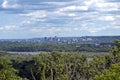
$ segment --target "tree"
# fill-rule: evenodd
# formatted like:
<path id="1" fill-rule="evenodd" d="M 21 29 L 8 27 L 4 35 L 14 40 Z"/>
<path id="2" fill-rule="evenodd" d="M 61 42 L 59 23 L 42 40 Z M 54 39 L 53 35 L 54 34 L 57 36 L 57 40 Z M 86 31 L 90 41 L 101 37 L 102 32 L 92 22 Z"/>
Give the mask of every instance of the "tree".
<path id="1" fill-rule="evenodd" d="M 116 46 L 114 47 L 113 48 L 111 51 L 110 55 L 106 56 L 105 55 L 107 67 L 105 67 L 109 69 L 105 69 L 104 72 L 101 73 L 95 76 L 94 80 L 120 80 L 120 41 L 116 40 L 118 41 L 115 41 Z"/>
<path id="2" fill-rule="evenodd" d="M 95 76 L 94 80 L 120 80 L 120 63 L 118 64 L 112 64 L 109 69 L 105 69 L 104 72 Z"/>
<path id="3" fill-rule="evenodd" d="M 3 58 L 1 58 L 0 61 L 0 80 L 28 80 L 23 78 L 22 78 L 17 75 L 17 73 L 18 71 L 12 67 L 12 62 L 10 60 Z"/>

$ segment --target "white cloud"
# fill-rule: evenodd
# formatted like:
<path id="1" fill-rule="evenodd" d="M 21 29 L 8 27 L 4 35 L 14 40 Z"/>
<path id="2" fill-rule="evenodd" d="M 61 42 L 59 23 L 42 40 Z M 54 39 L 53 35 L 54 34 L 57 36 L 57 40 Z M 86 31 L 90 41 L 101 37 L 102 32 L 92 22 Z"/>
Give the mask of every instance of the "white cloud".
<path id="1" fill-rule="evenodd" d="M 107 27 L 101 27 L 97 28 L 95 27 L 93 28 L 89 28 L 88 31 L 92 33 L 94 33 L 107 29 Z"/>
<path id="2" fill-rule="evenodd" d="M 71 11 L 84 10 L 88 10 L 88 7 L 86 6 L 77 6 L 74 5 L 65 7 L 59 9 L 59 11 Z"/>
<path id="3" fill-rule="evenodd" d="M 82 27 L 46 27 L 34 28 L 30 29 L 30 32 L 36 34 L 43 34 L 43 36 L 44 36 L 48 35 L 46 36 L 54 35 L 55 36 L 57 34 L 64 34 L 64 32 L 67 36 L 68 34 L 66 33 L 71 33 L 72 34 L 73 33 L 77 33 L 82 31 L 83 32 L 95 33 L 99 32 L 103 30 L 105 30 L 111 27 L 108 26 L 104 27 L 92 27 L 84 26 Z M 49 32 L 49 33 L 48 34 L 48 32 Z M 76 34 L 76 35 L 77 35 L 78 34 Z"/>
<path id="4" fill-rule="evenodd" d="M 67 12 L 56 10 L 58 11 L 51 12 L 49 15 L 49 17 L 53 18 L 57 17 L 55 18 L 60 18 L 60 15 L 62 17 L 63 15 L 65 19 L 65 15 L 67 17 L 73 17 L 77 16 L 77 14 L 73 12 Z"/>
<path id="5" fill-rule="evenodd" d="M 4 26 L 0 27 L 0 31 L 10 31 L 15 30 L 19 28 L 18 26 L 11 25 L 9 26 Z"/>
<path id="6" fill-rule="evenodd" d="M 118 11 L 119 9 L 120 3 L 116 2 L 112 3 L 113 2 L 108 2 L 105 0 L 88 0 L 84 1 L 84 4 L 89 7 L 95 9 L 99 11 Z"/>
<path id="7" fill-rule="evenodd" d="M 103 0 L 85 0 L 84 3 L 86 6 L 90 7 L 91 6 L 95 6 L 96 4 L 96 6 L 100 4 L 106 2 Z"/>
<path id="8" fill-rule="evenodd" d="M 7 12 L 6 13 L 7 14 L 8 14 L 7 16 L 11 16 L 10 18 L 13 17 L 13 19 L 8 23 L 15 24 L 17 23 L 17 27 L 18 26 L 20 26 L 20 31 L 22 31 L 22 29 L 25 33 L 32 34 L 41 35 L 42 33 L 43 37 L 45 35 L 56 35 L 56 33 L 59 34 L 71 35 L 72 33 L 76 35 L 83 35 L 79 33 L 82 32 L 89 33 L 93 33 L 97 34 L 97 32 L 101 32 L 99 31 L 110 29 L 108 30 L 115 28 L 113 29 L 118 29 L 120 28 L 119 24 L 120 20 L 120 16 L 116 16 L 119 15 L 119 2 L 108 2 L 108 0 L 74 0 L 66 2 L 64 1 L 54 2 L 56 1 L 52 1 L 46 2 L 48 1 L 43 1 L 41 2 L 37 0 L 38 1 L 37 5 L 35 0 L 35 2 L 31 0 L 27 2 L 23 0 L 22 0 L 19 2 L 18 0 L 3 0 L 2 6 Z M 14 26 L 10 25 L 12 26 L 7 26 L 0 27 L 0 31 L 10 31 L 11 33 L 11 30 L 18 30 L 18 28 Z M 9 11 L 11 11 L 18 12 L 19 14 L 19 15 L 15 13 L 14 15 L 12 14 L 7 13 Z M 19 12 L 19 10 L 23 11 L 25 13 L 20 13 Z M 12 10 L 8 8 L 15 8 L 15 10 Z M 9 18 L 5 17 L 5 20 L 6 22 L 8 18 L 10 20 Z M 17 16 L 19 20 L 15 20 L 16 18 Z M 18 21 L 19 22 L 21 23 L 18 24 Z M 20 9 L 18 8 L 19 6 L 20 8 Z M 16 9 L 17 7 L 18 9 L 18 10 Z M 18 1 L 18 3 L 16 2 Z M 15 18 L 14 16 L 15 14 Z M 7 25 L 7 23 L 5 24 Z M 20 6 L 21 5 L 23 6 Z M 15 21 L 12 21 L 13 20 Z"/>
<path id="9" fill-rule="evenodd" d="M 110 2 L 106 3 L 108 2 L 105 3 L 97 4 L 98 9 L 100 9 L 102 11 L 118 11 L 119 9 L 120 4 L 116 3 L 108 3 Z"/>
<path id="10" fill-rule="evenodd" d="M 55 5 L 59 6 L 58 5 L 60 6 L 68 4 L 68 2 L 42 2 L 45 4 Z"/>
<path id="11" fill-rule="evenodd" d="M 73 17 L 77 15 L 73 13 L 69 13 L 68 16 L 69 16 Z"/>
<path id="12" fill-rule="evenodd" d="M 21 26 L 22 25 L 26 25 L 35 24 L 38 20 L 40 22 L 44 22 L 47 18 L 46 17 L 50 14 L 48 12 L 40 10 L 35 11 L 24 14 L 20 14 L 20 16 L 25 17 L 26 17 L 22 22 Z"/>
<path id="13" fill-rule="evenodd" d="M 33 22 L 30 20 L 26 20 L 22 21 L 22 24 L 31 24 Z"/>
<path id="14" fill-rule="evenodd" d="M 26 14 L 21 14 L 19 15 L 24 16 L 34 18 L 43 18 L 47 16 L 47 12 L 45 11 L 40 10 L 38 11 L 30 12 Z"/>
<path id="15" fill-rule="evenodd" d="M 114 21 L 115 19 L 115 17 L 113 16 L 107 15 L 105 16 L 101 16 L 100 15 L 99 20 L 108 21 Z"/>
<path id="16" fill-rule="evenodd" d="M 16 0 L 3 0 L 2 7 L 7 9 L 10 8 L 16 8 L 20 7 L 20 5 L 16 3 Z"/>
<path id="17" fill-rule="evenodd" d="M 82 24 L 84 25 L 80 28 L 82 32 L 83 30 L 91 33 L 96 33 L 103 30 L 107 30 L 107 29 L 111 27 L 109 26 L 103 26 L 99 27 L 95 26 L 96 27 L 90 26 L 89 27 L 87 22 L 86 24 Z M 92 24 L 93 24 L 93 23 L 92 22 Z"/>
<path id="18" fill-rule="evenodd" d="M 32 33 L 36 33 L 37 35 L 38 33 L 46 33 L 47 32 L 47 34 L 51 35 L 50 34 L 55 34 L 55 33 L 67 33 L 67 32 L 73 32 L 73 31 L 77 31 L 80 30 L 78 27 L 40 27 L 40 28 L 32 28 L 32 29 L 30 29 L 30 32 L 32 32 Z M 49 32 L 49 33 L 48 33 Z"/>
<path id="19" fill-rule="evenodd" d="M 116 29 L 120 29 L 120 26 L 113 26 L 112 28 Z"/>

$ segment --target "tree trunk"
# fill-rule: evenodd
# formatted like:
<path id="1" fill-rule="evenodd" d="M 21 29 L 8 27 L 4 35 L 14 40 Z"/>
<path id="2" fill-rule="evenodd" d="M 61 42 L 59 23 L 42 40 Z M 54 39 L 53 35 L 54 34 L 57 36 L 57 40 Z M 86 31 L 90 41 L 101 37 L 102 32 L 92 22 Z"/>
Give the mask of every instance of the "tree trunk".
<path id="1" fill-rule="evenodd" d="M 52 68 L 50 69 L 51 73 L 51 80 L 54 80 L 53 69 Z"/>

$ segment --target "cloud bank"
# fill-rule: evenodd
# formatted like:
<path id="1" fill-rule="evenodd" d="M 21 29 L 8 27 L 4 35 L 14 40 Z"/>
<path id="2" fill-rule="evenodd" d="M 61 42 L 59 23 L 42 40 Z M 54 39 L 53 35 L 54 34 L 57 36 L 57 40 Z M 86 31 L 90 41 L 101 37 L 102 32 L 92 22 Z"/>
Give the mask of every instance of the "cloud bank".
<path id="1" fill-rule="evenodd" d="M 0 1 L 0 21 L 3 23 L 0 23 L 0 33 L 3 35 L 0 35 L 1 36 L 6 35 L 12 38 L 14 35 L 14 38 L 27 38 L 34 37 L 53 36 L 76 36 L 95 35 L 118 35 L 120 34 L 119 29 L 120 31 L 120 1 L 118 0 L 4 0 Z M 6 37 L 0 37 L 3 38 L 8 38 Z M 19 37 L 16 35 L 20 35 Z M 12 26 L 12 27 L 9 26 L 13 25 Z M 11 36 L 10 34 L 11 31 Z M 21 32 L 22 30 L 22 34 Z"/>

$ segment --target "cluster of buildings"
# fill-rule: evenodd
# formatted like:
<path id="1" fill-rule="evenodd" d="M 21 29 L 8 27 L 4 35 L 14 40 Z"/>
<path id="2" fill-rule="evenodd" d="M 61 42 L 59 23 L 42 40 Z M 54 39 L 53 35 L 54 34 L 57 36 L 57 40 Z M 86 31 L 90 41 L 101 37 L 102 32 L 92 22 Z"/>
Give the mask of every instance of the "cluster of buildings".
<path id="1" fill-rule="evenodd" d="M 85 37 L 87 36 L 81 37 L 58 37 L 54 36 L 56 37 L 45 37 L 42 41 L 49 43 L 61 43 L 70 44 L 74 43 L 81 44 L 89 44 L 91 46 L 96 46 L 97 48 L 97 46 L 101 47 L 105 46 L 110 47 L 114 46 L 114 41 L 112 40 L 106 39 L 108 38 L 96 37 Z"/>
<path id="2" fill-rule="evenodd" d="M 54 36 L 56 37 L 45 37 L 43 41 L 49 42 L 60 43 L 70 43 L 68 44 L 73 43 L 86 42 L 86 41 L 90 42 L 88 41 L 93 41 L 93 39 L 92 38 L 78 37 L 58 37 Z"/>
<path id="3" fill-rule="evenodd" d="M 120 36 L 90 36 L 76 37 L 60 37 L 54 36 L 56 37 L 49 37 L 39 38 L 25 39 L 0 39 L 0 42 L 39 42 L 43 43 L 41 42 L 50 43 L 61 43 L 70 44 L 74 43 L 79 44 L 87 44 L 95 46 L 109 46 L 109 47 L 114 45 L 114 41 L 116 40 L 120 40 Z"/>

